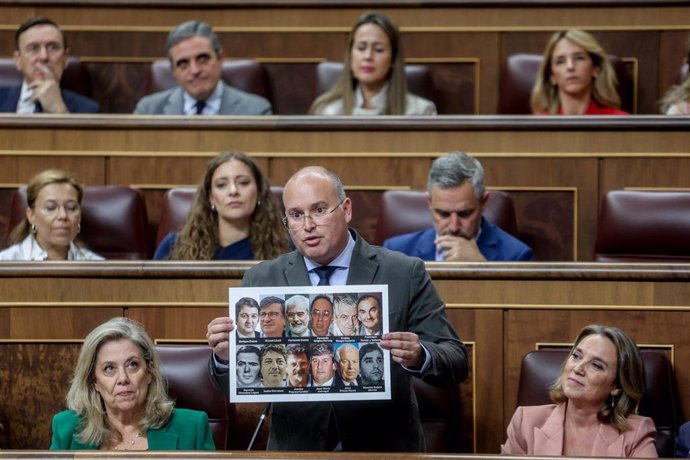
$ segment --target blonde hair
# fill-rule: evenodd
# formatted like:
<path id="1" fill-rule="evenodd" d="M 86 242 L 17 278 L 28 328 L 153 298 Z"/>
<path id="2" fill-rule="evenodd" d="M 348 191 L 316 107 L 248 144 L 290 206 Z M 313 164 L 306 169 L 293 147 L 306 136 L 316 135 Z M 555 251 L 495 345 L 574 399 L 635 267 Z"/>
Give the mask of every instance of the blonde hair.
<path id="1" fill-rule="evenodd" d="M 83 188 L 72 175 L 65 171 L 57 169 L 49 169 L 41 172 L 32 177 L 27 184 L 27 206 L 34 210 L 35 202 L 41 189 L 52 184 L 70 184 L 77 192 L 79 205 L 81 206 L 83 195 Z M 12 231 L 9 239 L 11 244 L 16 244 L 20 242 L 30 234 L 31 230 L 31 225 L 27 218 L 25 217 Z"/>
<path id="2" fill-rule="evenodd" d="M 198 186 L 192 207 L 185 223 L 177 236 L 170 258 L 176 260 L 211 260 L 214 253 L 220 246 L 218 232 L 219 226 L 217 213 L 213 211 L 209 198 L 214 173 L 219 166 L 232 160 L 240 161 L 249 168 L 257 185 L 257 203 L 251 218 L 250 229 L 250 240 L 255 260 L 271 259 L 288 251 L 289 247 L 286 232 L 282 224 L 279 208 L 274 199 L 268 181 L 252 158 L 240 152 L 226 152 L 218 155 L 207 164 L 205 172 Z"/>
<path id="3" fill-rule="evenodd" d="M 672 86 L 664 95 L 660 103 L 660 108 L 662 113 L 666 113 L 671 106 L 680 103 L 688 103 L 690 99 L 690 70 L 681 84 Z M 688 46 L 688 54 L 686 58 L 686 64 L 690 65 L 690 40 Z"/>
<path id="4" fill-rule="evenodd" d="M 393 21 L 387 16 L 381 13 L 369 12 L 361 15 L 349 34 L 348 45 L 345 51 L 343 71 L 334 85 L 331 89 L 317 98 L 309 110 L 309 114 L 317 114 L 331 102 L 342 99 L 343 103 L 342 115 L 351 115 L 353 111 L 355 98 L 354 93 L 358 83 L 352 72 L 351 63 L 351 54 L 354 44 L 355 35 L 360 26 L 367 24 L 373 24 L 381 28 L 389 39 L 392 53 L 392 63 L 387 76 L 388 86 L 386 101 L 383 113 L 385 115 L 405 115 L 407 86 L 404 68 L 404 56 L 399 32 Z"/>
<path id="5" fill-rule="evenodd" d="M 82 346 L 71 385 L 66 397 L 67 407 L 75 412 L 82 420 L 76 436 L 79 442 L 87 445 L 98 446 L 121 442 L 121 436 L 109 423 L 106 413 L 106 408 L 100 395 L 95 388 L 95 371 L 97 355 L 101 347 L 106 343 L 119 340 L 129 340 L 141 349 L 148 371 L 151 377 L 143 417 L 139 424 L 142 431 L 159 428 L 165 424 L 172 414 L 174 404 L 167 395 L 167 383 L 160 371 L 160 359 L 152 341 L 141 325 L 127 318 L 115 317 L 97 327 L 87 335 Z"/>
<path id="6" fill-rule="evenodd" d="M 548 112 L 555 115 L 560 108 L 559 88 L 551 83 L 553 52 L 556 46 L 562 39 L 566 39 L 586 50 L 593 62 L 593 66 L 600 70 L 591 87 L 591 96 L 598 105 L 605 107 L 620 108 L 621 101 L 616 89 L 617 79 L 614 69 L 606 52 L 592 35 L 585 31 L 576 29 L 572 29 L 554 33 L 548 41 L 543 54 L 543 58 L 531 96 L 531 106 L 533 113 Z"/>
<path id="7" fill-rule="evenodd" d="M 617 360 L 615 387 L 621 390 L 618 396 L 610 396 L 613 400 L 613 408 L 608 397 L 603 403 L 596 416 L 602 423 L 614 425 L 621 433 L 630 429 L 627 418 L 630 414 L 636 414 L 645 389 L 645 369 L 639 349 L 633 340 L 621 330 L 615 327 L 610 327 L 593 324 L 585 327 L 580 331 L 568 356 L 561 366 L 561 372 L 551 389 L 550 395 L 552 400 L 557 403 L 564 403 L 568 400 L 563 390 L 563 370 L 567 361 L 583 339 L 591 335 L 600 335 L 610 340 L 616 348 Z"/>

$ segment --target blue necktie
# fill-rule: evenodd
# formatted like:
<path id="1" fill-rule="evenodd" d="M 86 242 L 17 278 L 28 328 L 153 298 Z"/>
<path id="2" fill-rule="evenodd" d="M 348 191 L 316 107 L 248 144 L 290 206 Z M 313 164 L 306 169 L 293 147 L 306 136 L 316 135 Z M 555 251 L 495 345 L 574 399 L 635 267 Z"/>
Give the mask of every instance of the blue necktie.
<path id="1" fill-rule="evenodd" d="M 318 286 L 330 285 L 329 279 L 333 273 L 339 267 L 333 266 L 321 266 L 313 269 L 313 272 L 316 273 L 319 278 Z"/>
<path id="2" fill-rule="evenodd" d="M 198 100 L 195 106 L 196 108 L 196 115 L 201 115 L 206 105 L 205 101 L 202 100 Z"/>
<path id="3" fill-rule="evenodd" d="M 34 104 L 35 108 L 34 113 L 42 113 L 43 111 L 43 109 L 41 104 L 38 100 L 34 102 Z"/>

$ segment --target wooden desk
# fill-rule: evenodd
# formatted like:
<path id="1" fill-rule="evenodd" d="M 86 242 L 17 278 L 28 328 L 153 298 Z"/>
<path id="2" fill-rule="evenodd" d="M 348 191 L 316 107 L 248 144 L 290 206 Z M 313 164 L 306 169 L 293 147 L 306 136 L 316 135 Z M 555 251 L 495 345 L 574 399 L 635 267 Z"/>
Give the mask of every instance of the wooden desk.
<path id="1" fill-rule="evenodd" d="M 505 436 L 505 427 L 514 409 L 520 361 L 524 354 L 546 344 L 569 344 L 584 325 L 597 323 L 621 327 L 644 348 L 654 348 L 666 353 L 675 365 L 678 389 L 690 387 L 690 371 L 682 363 L 690 362 L 690 349 L 687 331 L 690 326 L 690 267 L 685 265 L 525 264 L 455 264 L 429 263 L 427 267 L 446 304 L 446 311 L 460 337 L 467 343 L 470 354 L 471 377 L 459 389 L 463 407 L 465 445 L 479 453 L 496 453 Z M 0 377 L 12 384 L 0 386 L 0 400 L 12 423 L 10 446 L 16 448 L 47 448 L 50 416 L 60 409 L 81 340 L 93 327 L 118 314 L 139 320 L 156 341 L 203 341 L 207 323 L 213 318 L 227 313 L 227 288 L 239 285 L 242 274 L 252 263 L 105 262 L 101 263 L 5 263 L 0 265 Z M 690 414 L 690 396 L 681 390 L 680 396 L 685 414 Z"/>

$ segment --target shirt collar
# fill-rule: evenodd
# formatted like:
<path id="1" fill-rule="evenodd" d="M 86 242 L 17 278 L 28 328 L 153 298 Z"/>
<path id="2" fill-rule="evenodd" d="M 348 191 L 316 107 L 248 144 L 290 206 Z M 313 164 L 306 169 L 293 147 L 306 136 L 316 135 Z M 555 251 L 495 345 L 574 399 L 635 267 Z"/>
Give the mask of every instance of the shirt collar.
<path id="1" fill-rule="evenodd" d="M 220 112 L 220 107 L 222 99 L 223 87 L 222 81 L 219 81 L 211 95 L 205 100 L 205 106 L 201 115 L 218 115 Z M 183 105 L 184 113 L 188 115 L 196 115 L 196 108 L 197 100 L 185 91 L 183 91 Z"/>
<path id="2" fill-rule="evenodd" d="M 382 115 L 384 110 L 387 98 L 388 84 L 386 84 L 379 93 L 372 97 L 371 102 L 374 107 L 370 109 L 362 107 L 364 103 L 364 98 L 362 92 L 361 87 L 358 85 L 355 91 L 355 103 L 353 109 L 353 114 L 362 115 Z"/>
<path id="3" fill-rule="evenodd" d="M 24 254 L 25 260 L 38 261 L 43 261 L 48 260 L 48 253 L 42 248 L 33 235 L 30 235 L 21 242 L 21 252 Z M 67 260 L 80 260 L 79 254 L 81 253 L 80 249 L 72 242 L 70 243 Z"/>

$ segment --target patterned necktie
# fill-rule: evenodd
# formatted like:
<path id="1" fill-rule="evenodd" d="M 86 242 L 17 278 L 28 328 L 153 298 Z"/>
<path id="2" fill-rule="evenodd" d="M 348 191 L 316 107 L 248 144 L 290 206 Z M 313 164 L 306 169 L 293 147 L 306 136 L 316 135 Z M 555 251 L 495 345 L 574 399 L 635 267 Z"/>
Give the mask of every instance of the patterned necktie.
<path id="1" fill-rule="evenodd" d="M 331 266 L 321 266 L 313 269 L 313 272 L 316 273 L 319 278 L 318 286 L 331 285 L 329 281 L 332 274 L 339 267 Z"/>
<path id="2" fill-rule="evenodd" d="M 195 106 L 196 108 L 196 115 L 201 115 L 206 105 L 205 101 L 202 100 L 198 100 Z"/>

